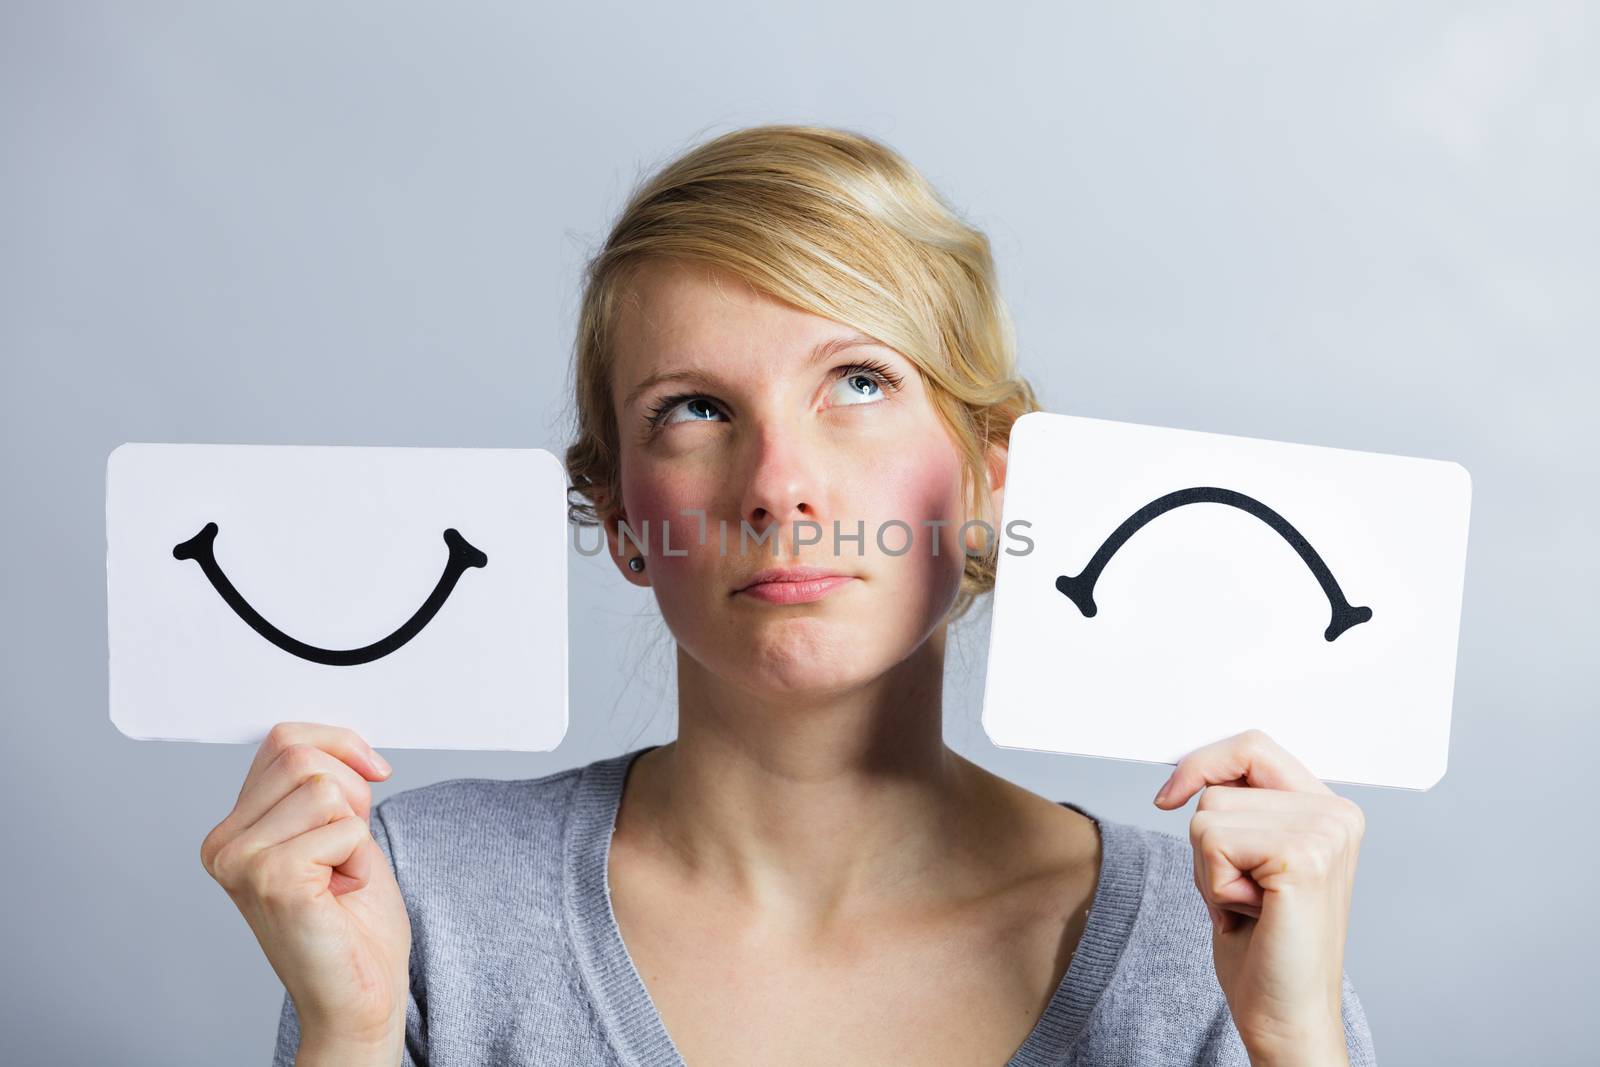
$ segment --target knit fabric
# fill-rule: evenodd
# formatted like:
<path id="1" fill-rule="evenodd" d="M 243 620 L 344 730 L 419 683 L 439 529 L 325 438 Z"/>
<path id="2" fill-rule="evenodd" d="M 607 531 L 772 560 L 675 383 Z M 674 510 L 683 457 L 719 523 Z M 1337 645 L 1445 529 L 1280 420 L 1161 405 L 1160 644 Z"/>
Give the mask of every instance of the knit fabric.
<path id="1" fill-rule="evenodd" d="M 454 779 L 393 794 L 374 807 L 370 819 L 373 834 L 395 871 L 414 932 L 402 1067 L 545 1067 L 685 1067 L 624 945 L 612 909 L 607 873 L 610 844 L 628 765 L 649 746 L 533 780 Z M 1249 1065 L 1249 1060 L 1212 967 L 1210 918 L 1193 880 L 1191 846 L 1176 836 L 1098 817 L 1076 804 L 1062 803 L 1095 821 L 1102 841 L 1101 871 L 1086 927 L 1065 975 L 1031 1033 L 1003 1067 Z M 1352 1067 L 1376 1063 L 1368 1023 L 1347 974 L 1343 976 L 1343 1021 Z M 300 1037 L 293 1001 L 284 995 L 273 1064 L 292 1066 Z"/>

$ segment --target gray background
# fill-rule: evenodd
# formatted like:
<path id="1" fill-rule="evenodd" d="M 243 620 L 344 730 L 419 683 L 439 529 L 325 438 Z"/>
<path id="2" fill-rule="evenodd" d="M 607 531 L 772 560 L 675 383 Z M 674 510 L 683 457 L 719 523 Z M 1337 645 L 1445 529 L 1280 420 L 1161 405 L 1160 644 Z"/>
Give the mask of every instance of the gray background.
<path id="1" fill-rule="evenodd" d="M 4 706 L 1 1020 L 9 1063 L 173 1064 L 266 1062 L 282 990 L 234 906 L 198 865 L 199 841 L 232 805 L 252 748 L 133 742 L 107 717 L 103 483 L 105 455 L 123 440 L 562 448 L 578 273 L 636 176 L 696 139 L 760 121 L 810 121 L 857 128 L 902 149 L 995 243 L 1027 370 L 1051 411 L 1462 462 L 1475 481 L 1449 774 L 1428 794 L 1342 786 L 1370 818 L 1346 960 L 1386 1063 L 1591 1062 L 1596 935 L 1592 797 L 1595 710 L 1596 350 L 1600 84 L 1594 8 L 1543 4 L 1149 5 L 919 5 L 828 1 L 763 11 L 738 3 L 523 5 L 6 3 L 0 9 L 0 357 Z M 601 560 L 572 556 L 572 729 L 557 752 L 528 755 L 391 750 L 396 775 L 376 795 L 453 776 L 537 776 L 673 736 L 671 641 L 653 606 Z M 951 650 L 947 735 L 956 748 L 1034 791 L 1182 835 L 1190 816 L 1152 808 L 1159 767 L 994 749 L 977 720 L 987 634 L 980 616 Z"/>

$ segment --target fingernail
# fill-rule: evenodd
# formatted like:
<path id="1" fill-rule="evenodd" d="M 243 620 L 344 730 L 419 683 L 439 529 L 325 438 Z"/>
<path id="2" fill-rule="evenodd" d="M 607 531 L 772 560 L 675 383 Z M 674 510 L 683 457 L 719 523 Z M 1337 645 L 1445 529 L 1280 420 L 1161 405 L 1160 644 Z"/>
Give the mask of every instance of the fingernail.
<path id="1" fill-rule="evenodd" d="M 375 750 L 371 750 L 371 759 L 374 765 L 380 773 L 386 776 L 393 772 L 390 764 Z"/>
<path id="2" fill-rule="evenodd" d="M 1158 805 L 1164 801 L 1172 788 L 1172 780 L 1170 777 L 1163 785 L 1156 795 L 1153 802 Z"/>

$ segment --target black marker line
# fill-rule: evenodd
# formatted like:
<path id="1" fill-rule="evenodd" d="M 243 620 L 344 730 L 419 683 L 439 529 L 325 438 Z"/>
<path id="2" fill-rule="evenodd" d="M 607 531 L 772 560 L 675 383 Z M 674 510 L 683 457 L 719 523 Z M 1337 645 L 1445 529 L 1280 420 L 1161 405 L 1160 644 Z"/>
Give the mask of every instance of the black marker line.
<path id="1" fill-rule="evenodd" d="M 1328 567 L 1306 539 L 1285 519 L 1271 508 L 1249 496 L 1227 489 L 1212 487 L 1192 487 L 1164 495 L 1144 506 L 1119 525 L 1096 552 L 1086 568 L 1077 576 L 1058 576 L 1055 587 L 1074 602 L 1086 617 L 1096 616 L 1097 610 L 1092 589 L 1110 558 L 1137 530 L 1164 512 L 1186 504 L 1212 502 L 1231 505 L 1262 519 L 1296 550 L 1316 578 L 1328 598 L 1332 612 L 1331 622 L 1323 634 L 1330 643 L 1349 628 L 1372 619 L 1370 607 L 1350 605 Z"/>
<path id="2" fill-rule="evenodd" d="M 347 650 L 331 650 L 309 645 L 290 637 L 267 621 L 244 599 L 217 564 L 214 553 L 214 541 L 219 529 L 215 522 L 208 522 L 196 536 L 173 547 L 172 554 L 177 560 L 194 559 L 222 598 L 246 623 L 279 648 L 301 658 L 326 665 L 359 665 L 382 658 L 406 644 L 431 620 L 449 596 L 458 580 L 468 567 L 486 567 L 487 555 L 467 542 L 453 527 L 444 531 L 443 536 L 449 548 L 449 556 L 444 571 L 434 589 L 413 616 L 391 634 L 365 647 Z"/>

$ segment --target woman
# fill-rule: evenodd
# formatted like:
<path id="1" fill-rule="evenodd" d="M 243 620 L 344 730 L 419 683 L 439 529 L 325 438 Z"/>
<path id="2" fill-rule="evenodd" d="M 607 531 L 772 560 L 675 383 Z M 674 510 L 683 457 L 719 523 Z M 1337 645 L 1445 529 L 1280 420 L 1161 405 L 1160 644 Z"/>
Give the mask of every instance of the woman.
<path id="1" fill-rule="evenodd" d="M 1373 1063 L 1370 1035 L 1341 963 L 1362 815 L 1258 731 L 1230 738 L 1183 759 L 1156 804 L 1175 810 L 1203 788 L 1188 843 L 1037 796 L 960 757 L 941 742 L 946 629 L 993 583 L 996 546 L 975 519 L 999 525 L 1010 425 L 1037 403 L 1014 367 L 1014 343 L 985 237 L 957 219 L 914 169 L 885 146 L 844 130 L 769 125 L 719 136 L 669 164 L 636 191 L 588 271 L 576 349 L 577 439 L 566 452 L 576 521 L 601 525 L 623 578 L 652 590 L 678 646 L 678 739 L 530 781 L 450 780 L 392 795 L 370 813 L 370 782 L 390 771 L 351 731 L 306 722 L 277 725 L 258 751 L 235 808 L 204 841 L 202 862 L 237 902 L 286 988 L 277 1049 L 278 1064 L 750 1064 Z"/>

